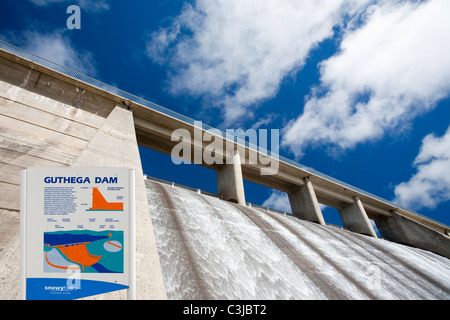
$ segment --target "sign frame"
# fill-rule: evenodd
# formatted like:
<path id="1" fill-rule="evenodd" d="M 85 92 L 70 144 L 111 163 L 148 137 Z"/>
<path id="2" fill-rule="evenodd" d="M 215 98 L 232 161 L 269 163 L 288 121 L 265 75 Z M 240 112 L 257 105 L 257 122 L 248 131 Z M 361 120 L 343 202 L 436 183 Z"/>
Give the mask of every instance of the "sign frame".
<path id="1" fill-rule="evenodd" d="M 136 227 L 135 170 L 121 167 L 114 168 L 110 167 L 92 168 L 58 167 L 54 168 L 30 168 L 20 171 L 20 271 L 19 282 L 20 300 L 66 300 L 77 299 L 124 289 L 127 289 L 127 299 L 132 300 L 136 299 Z"/>

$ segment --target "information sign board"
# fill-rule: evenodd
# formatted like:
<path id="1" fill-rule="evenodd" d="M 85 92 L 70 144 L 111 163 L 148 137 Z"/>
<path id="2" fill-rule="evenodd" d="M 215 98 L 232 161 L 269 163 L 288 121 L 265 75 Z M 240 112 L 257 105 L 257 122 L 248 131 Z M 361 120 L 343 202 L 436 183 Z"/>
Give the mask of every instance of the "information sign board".
<path id="1" fill-rule="evenodd" d="M 30 168 L 21 172 L 21 294 L 23 299 L 41 299 L 60 300 L 75 299 L 128 288 L 128 298 L 134 298 L 134 266 L 135 236 L 134 232 L 135 198 L 135 171 L 127 168 Z"/>

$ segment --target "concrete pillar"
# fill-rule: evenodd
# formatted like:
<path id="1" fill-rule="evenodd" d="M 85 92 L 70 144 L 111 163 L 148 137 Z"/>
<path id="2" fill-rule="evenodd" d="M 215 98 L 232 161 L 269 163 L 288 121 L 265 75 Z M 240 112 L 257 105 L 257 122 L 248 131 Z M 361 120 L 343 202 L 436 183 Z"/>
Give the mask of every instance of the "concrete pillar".
<path id="1" fill-rule="evenodd" d="M 373 237 L 378 238 L 370 221 L 359 197 L 354 197 L 355 203 L 339 211 L 340 216 L 343 223 L 346 228 L 354 232 L 368 235 Z"/>
<path id="2" fill-rule="evenodd" d="M 391 211 L 392 217 L 383 219 L 375 222 L 382 237 L 387 240 L 412 246 L 433 252 L 441 255 L 450 258 L 450 237 L 429 228 L 422 224 L 418 223 L 398 214 L 394 211 Z"/>
<path id="3" fill-rule="evenodd" d="M 218 194 L 221 195 L 223 200 L 230 201 L 243 205 L 246 205 L 244 189 L 242 171 L 240 157 L 239 152 L 235 152 L 232 163 L 223 165 L 221 169 L 217 170 L 217 184 Z"/>
<path id="4" fill-rule="evenodd" d="M 115 107 L 79 157 L 71 166 L 76 167 L 126 167 L 136 170 L 136 253 L 136 299 L 154 299 L 158 300 L 167 298 L 155 240 L 151 216 L 149 210 L 146 190 L 136 137 L 132 112 L 120 107 Z M 125 298 L 123 291 L 104 294 L 102 298 L 107 299 L 116 299 Z"/>
<path id="5" fill-rule="evenodd" d="M 301 219 L 325 225 L 325 222 L 316 196 L 311 182 L 309 178 L 305 178 L 305 185 L 299 189 L 292 193 L 288 195 L 292 211 L 294 215 Z"/>

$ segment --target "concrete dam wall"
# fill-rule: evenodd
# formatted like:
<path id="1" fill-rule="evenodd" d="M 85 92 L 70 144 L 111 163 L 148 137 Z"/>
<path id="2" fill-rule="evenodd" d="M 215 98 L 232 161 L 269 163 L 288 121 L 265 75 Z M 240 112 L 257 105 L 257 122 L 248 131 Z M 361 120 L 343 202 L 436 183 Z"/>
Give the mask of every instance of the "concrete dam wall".
<path id="1" fill-rule="evenodd" d="M 324 226 L 274 212 L 239 205 L 193 191 L 146 179 L 147 193 L 162 271 L 168 299 L 385 299 L 450 299 L 450 260 L 430 252 L 355 233 L 329 226 Z"/>

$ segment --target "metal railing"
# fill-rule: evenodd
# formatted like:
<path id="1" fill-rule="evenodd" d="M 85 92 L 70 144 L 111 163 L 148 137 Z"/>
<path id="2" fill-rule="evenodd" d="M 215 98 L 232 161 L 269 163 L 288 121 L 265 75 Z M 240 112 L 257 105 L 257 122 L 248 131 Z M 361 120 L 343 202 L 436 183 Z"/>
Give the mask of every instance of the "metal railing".
<path id="1" fill-rule="evenodd" d="M 217 129 L 202 123 L 201 127 L 197 126 L 197 121 L 181 114 L 129 93 L 107 84 L 78 72 L 57 64 L 51 61 L 0 40 L 0 49 L 8 52 L 55 71 L 63 74 L 105 91 L 125 99 L 149 108 L 201 129 L 206 130 L 213 130 L 222 132 L 224 137 L 230 138 L 229 134 Z M 302 170 L 330 181 L 343 187 L 351 190 L 384 203 L 396 209 L 399 209 L 422 218 L 443 226 L 448 229 L 446 225 L 418 213 L 402 207 L 392 202 L 375 195 L 344 182 L 310 168 L 288 158 L 275 154 L 268 150 L 262 148 L 236 136 L 232 136 L 234 142 L 258 152 L 261 152 L 287 164 L 291 165 Z"/>
<path id="2" fill-rule="evenodd" d="M 220 199 L 223 199 L 220 195 L 202 190 L 172 182 L 144 174 L 144 179 L 159 183 L 162 183 L 173 187 L 177 187 L 199 193 L 205 195 Z M 247 206 L 253 208 L 263 211 L 273 213 L 287 217 L 296 218 L 292 213 L 260 205 L 257 205 L 247 201 Z M 343 230 L 350 230 L 342 226 L 339 225 L 328 223 L 325 225 Z M 379 234 L 378 236 L 380 239 L 381 237 Z"/>

